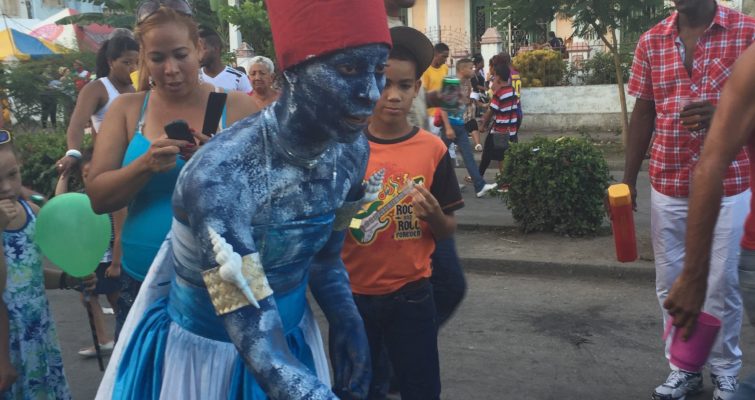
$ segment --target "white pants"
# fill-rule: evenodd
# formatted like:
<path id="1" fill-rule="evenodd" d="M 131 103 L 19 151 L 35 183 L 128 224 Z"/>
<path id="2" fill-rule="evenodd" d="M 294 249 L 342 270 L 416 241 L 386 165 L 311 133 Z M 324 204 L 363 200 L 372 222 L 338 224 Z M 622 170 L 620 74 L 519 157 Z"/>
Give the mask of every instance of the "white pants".
<path id="1" fill-rule="evenodd" d="M 707 292 L 703 310 L 722 320 L 721 330 L 714 344 L 708 363 L 713 374 L 732 376 L 738 375 L 742 363 L 739 342 L 743 311 L 742 299 L 739 290 L 738 271 L 737 271 L 744 221 L 749 210 L 750 190 L 736 195 L 722 198 L 719 216 L 714 232 Z M 688 207 L 688 199 L 670 197 L 662 194 L 653 189 L 651 193 L 651 227 L 656 269 L 656 290 L 663 316 L 664 328 L 669 317 L 663 308 L 663 304 L 674 282 L 683 268 Z M 669 358 L 669 340 L 666 344 L 666 357 Z"/>

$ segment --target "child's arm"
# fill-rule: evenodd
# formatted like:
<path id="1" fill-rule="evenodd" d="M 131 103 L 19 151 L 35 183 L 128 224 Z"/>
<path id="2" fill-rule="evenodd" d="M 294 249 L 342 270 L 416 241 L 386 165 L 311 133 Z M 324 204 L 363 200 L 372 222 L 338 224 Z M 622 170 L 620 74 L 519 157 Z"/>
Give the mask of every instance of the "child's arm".
<path id="1" fill-rule="evenodd" d="M 54 194 L 57 196 L 69 192 L 69 183 L 71 174 L 69 170 L 64 170 L 60 175 L 56 185 Z"/>
<path id="2" fill-rule="evenodd" d="M 445 132 L 445 136 L 450 140 L 455 140 L 456 138 L 455 132 L 452 127 L 448 118 L 448 115 L 446 111 L 441 109 L 440 111 L 443 124 Z"/>
<path id="3" fill-rule="evenodd" d="M 106 277 L 115 278 L 120 276 L 121 272 L 121 259 L 122 255 L 121 234 L 122 228 L 127 216 L 127 208 L 124 208 L 113 213 L 112 212 L 113 220 L 114 240 L 113 244 L 111 265 L 106 269 L 105 274 Z"/>
<path id="4" fill-rule="evenodd" d="M 70 289 L 81 285 L 85 291 L 90 291 L 95 288 L 97 280 L 95 274 L 90 274 L 82 278 L 75 278 L 63 271 L 59 270 L 45 268 L 43 272 L 45 289 Z"/>
<path id="5" fill-rule="evenodd" d="M 429 190 L 422 185 L 416 185 L 412 194 L 412 203 L 414 207 L 414 213 L 419 219 L 428 223 L 431 231 L 436 240 L 442 240 L 451 236 L 455 232 L 456 226 L 456 221 L 453 213 L 448 214 L 444 213 L 439 203 Z"/>
<path id="6" fill-rule="evenodd" d="M 493 109 L 489 107 L 485 112 L 482 117 L 482 119 L 480 127 L 481 130 L 487 130 L 487 127 L 489 122 L 493 115 Z"/>
<path id="7" fill-rule="evenodd" d="M 8 389 L 17 378 L 17 373 L 10 360 L 9 345 L 9 318 L 7 310 L 7 306 L 2 296 L 5 290 L 7 277 L 7 268 L 3 244 L 0 240 L 0 250 L 2 253 L 0 256 L 0 392 Z M 8 200 L 0 201 L 0 231 L 4 231 L 8 224 L 17 216 L 17 209 L 13 201 Z"/>

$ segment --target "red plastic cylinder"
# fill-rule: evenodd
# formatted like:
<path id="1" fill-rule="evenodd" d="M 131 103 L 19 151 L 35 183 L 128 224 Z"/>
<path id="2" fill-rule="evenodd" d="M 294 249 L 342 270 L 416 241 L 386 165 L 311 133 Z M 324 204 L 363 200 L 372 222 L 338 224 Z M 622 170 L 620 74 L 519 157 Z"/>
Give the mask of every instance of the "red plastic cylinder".
<path id="1" fill-rule="evenodd" d="M 615 245 L 617 259 L 621 262 L 630 262 L 635 261 L 638 257 L 632 206 L 631 192 L 628 185 L 624 184 L 616 184 L 610 186 L 608 190 L 608 196 L 611 213 L 611 222 Z"/>

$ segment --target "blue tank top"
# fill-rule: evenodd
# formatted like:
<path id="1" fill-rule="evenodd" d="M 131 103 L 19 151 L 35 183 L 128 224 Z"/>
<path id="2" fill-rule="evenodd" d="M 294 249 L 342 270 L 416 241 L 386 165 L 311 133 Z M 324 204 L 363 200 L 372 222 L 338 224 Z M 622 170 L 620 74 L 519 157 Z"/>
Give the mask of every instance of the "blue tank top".
<path id="1" fill-rule="evenodd" d="M 154 174 L 147 183 L 134 198 L 128 208 L 128 215 L 123 227 L 121 238 L 122 248 L 122 266 L 129 276 L 142 282 L 161 245 L 170 229 L 173 215 L 172 208 L 172 195 L 179 173 L 185 162 L 179 156 L 175 167 L 168 172 Z M 146 108 L 149 100 L 150 92 L 147 92 L 141 110 L 137 129 L 125 153 L 122 166 L 126 166 L 148 151 L 151 143 L 142 133 Z"/>

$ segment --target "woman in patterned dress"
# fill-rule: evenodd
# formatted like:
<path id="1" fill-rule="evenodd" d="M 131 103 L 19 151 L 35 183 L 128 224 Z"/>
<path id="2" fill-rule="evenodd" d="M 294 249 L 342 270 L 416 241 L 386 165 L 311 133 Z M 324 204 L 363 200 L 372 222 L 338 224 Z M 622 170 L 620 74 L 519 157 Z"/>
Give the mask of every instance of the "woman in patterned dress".
<path id="1" fill-rule="evenodd" d="M 20 198 L 21 188 L 20 167 L 7 131 L 0 131 L 0 204 L 0 228 L 3 232 L 3 246 L 4 258 L 0 258 L 0 289 L 2 296 L 0 307 L 0 398 L 5 399 L 71 399 L 63 368 L 62 359 L 54 323 L 50 314 L 48 301 L 45 292 L 46 288 L 68 288 L 82 283 L 62 272 L 43 269 L 41 253 L 33 240 L 38 207 Z M 86 281 L 88 287 L 94 282 L 90 275 Z"/>

